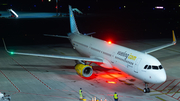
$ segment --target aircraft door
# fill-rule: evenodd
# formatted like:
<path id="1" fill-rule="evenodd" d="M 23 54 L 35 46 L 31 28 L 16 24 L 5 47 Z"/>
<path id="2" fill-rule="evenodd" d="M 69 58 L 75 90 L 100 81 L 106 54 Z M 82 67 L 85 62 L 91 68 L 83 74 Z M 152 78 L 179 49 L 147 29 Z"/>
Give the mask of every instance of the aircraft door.
<path id="1" fill-rule="evenodd" d="M 138 58 L 135 62 L 134 68 L 134 72 L 137 73 L 138 73 L 138 66 L 141 60 L 141 58 Z"/>

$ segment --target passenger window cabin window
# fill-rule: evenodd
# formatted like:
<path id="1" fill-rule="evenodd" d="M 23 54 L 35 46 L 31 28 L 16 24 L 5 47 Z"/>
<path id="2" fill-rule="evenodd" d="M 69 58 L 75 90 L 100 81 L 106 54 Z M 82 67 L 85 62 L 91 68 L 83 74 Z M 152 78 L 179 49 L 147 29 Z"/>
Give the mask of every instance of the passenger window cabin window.
<path id="1" fill-rule="evenodd" d="M 158 66 L 152 66 L 152 69 L 158 70 Z"/>
<path id="2" fill-rule="evenodd" d="M 151 65 L 149 65 L 147 69 L 151 69 Z"/>
<path id="3" fill-rule="evenodd" d="M 149 65 L 145 65 L 144 69 L 146 69 L 148 66 Z"/>

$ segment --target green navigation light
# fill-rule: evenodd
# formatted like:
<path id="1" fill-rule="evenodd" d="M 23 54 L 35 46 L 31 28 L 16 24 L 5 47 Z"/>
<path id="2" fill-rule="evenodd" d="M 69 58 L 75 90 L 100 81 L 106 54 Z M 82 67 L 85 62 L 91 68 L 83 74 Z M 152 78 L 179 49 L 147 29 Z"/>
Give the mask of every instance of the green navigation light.
<path id="1" fill-rule="evenodd" d="M 15 54 L 13 53 L 15 52 L 10 52 L 11 55 Z"/>

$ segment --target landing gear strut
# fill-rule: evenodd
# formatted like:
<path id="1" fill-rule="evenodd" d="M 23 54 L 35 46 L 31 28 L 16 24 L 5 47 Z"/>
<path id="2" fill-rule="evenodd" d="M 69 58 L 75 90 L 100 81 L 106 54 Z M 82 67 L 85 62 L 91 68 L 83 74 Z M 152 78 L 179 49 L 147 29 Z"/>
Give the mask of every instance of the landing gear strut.
<path id="1" fill-rule="evenodd" d="M 145 93 L 149 93 L 150 91 L 150 89 L 148 87 L 148 83 L 145 82 L 144 94 Z"/>
<path id="2" fill-rule="evenodd" d="M 85 62 L 81 60 L 75 60 L 75 63 L 78 64 L 82 64 L 86 65 L 86 62 Z"/>

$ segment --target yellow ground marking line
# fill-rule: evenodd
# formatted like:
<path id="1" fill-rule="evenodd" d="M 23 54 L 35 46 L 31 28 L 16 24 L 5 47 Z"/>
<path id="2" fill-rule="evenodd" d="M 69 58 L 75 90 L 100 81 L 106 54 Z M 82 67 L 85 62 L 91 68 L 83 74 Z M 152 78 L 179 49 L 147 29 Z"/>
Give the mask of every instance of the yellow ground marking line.
<path id="1" fill-rule="evenodd" d="M 165 91 L 170 90 L 172 89 L 168 89 L 166 90 L 155 90 L 150 92 L 152 92 Z M 137 89 L 138 89 L 142 91 L 145 91 L 142 89 L 137 87 Z M 157 94 L 153 94 L 150 96 L 155 95 Z M 180 92 L 176 92 L 176 93 L 180 93 Z M 161 92 L 161 94 L 162 94 L 162 93 Z M 158 93 L 158 95 L 159 95 L 159 94 Z"/>
<path id="2" fill-rule="evenodd" d="M 169 92 L 171 93 L 167 93 L 155 94 L 151 94 L 150 96 L 158 95 L 169 94 L 176 93 L 180 93 L 180 92 Z"/>
<path id="3" fill-rule="evenodd" d="M 168 89 L 166 90 L 155 90 L 150 92 L 159 92 L 172 90 L 173 89 Z"/>
<path id="4" fill-rule="evenodd" d="M 140 91 L 145 91 L 142 89 L 137 87 L 137 89 L 142 90 Z"/>
<path id="5" fill-rule="evenodd" d="M 156 96 L 156 98 L 160 99 L 162 101 L 167 101 L 161 98 Z"/>
<path id="6" fill-rule="evenodd" d="M 172 89 L 168 89 L 164 90 L 155 90 L 157 91 L 161 91 L 159 92 L 165 91 L 174 90 Z"/>
<path id="7" fill-rule="evenodd" d="M 60 53 L 64 55 L 66 54 L 62 52 L 61 52 Z M 55 48 L 54 51 L 57 51 Z"/>
<path id="8" fill-rule="evenodd" d="M 133 83 L 129 83 L 125 81 L 123 82 L 127 85 L 135 85 Z"/>
<path id="9" fill-rule="evenodd" d="M 61 52 L 60 53 L 64 55 L 66 54 L 62 52 Z"/>

